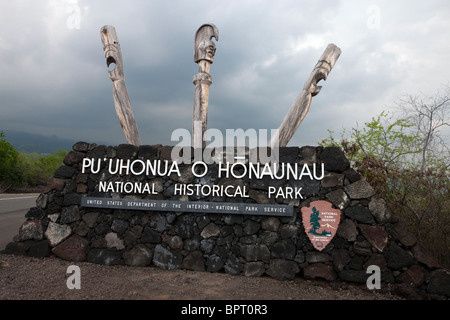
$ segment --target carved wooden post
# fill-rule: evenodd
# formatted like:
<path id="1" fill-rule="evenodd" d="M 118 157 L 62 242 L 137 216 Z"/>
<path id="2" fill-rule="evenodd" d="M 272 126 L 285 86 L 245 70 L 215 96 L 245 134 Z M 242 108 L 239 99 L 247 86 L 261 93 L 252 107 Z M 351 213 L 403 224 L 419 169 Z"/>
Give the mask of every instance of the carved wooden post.
<path id="1" fill-rule="evenodd" d="M 215 54 L 216 47 L 212 40 L 213 36 L 218 42 L 219 38 L 218 28 L 213 24 L 204 24 L 197 30 L 194 41 L 194 61 L 199 64 L 199 68 L 198 73 L 194 76 L 193 81 L 195 86 L 193 118 L 192 145 L 195 148 L 200 148 L 205 147 L 204 136 L 207 126 L 208 99 L 209 95 L 209 87 L 212 82 L 212 78 L 209 73 L 211 64 L 213 63 L 213 58 Z"/>
<path id="2" fill-rule="evenodd" d="M 111 64 L 115 64 L 114 70 L 108 70 L 109 77 L 113 82 L 113 95 L 115 108 L 119 119 L 120 124 L 125 134 L 127 143 L 139 146 L 141 143 L 139 134 L 136 122 L 128 94 L 124 79 L 124 73 L 122 56 L 119 41 L 114 27 L 108 25 L 101 28 L 101 38 L 107 66 L 109 67 Z"/>
<path id="3" fill-rule="evenodd" d="M 341 53 L 340 48 L 333 44 L 329 44 L 320 58 L 305 84 L 301 93 L 294 102 L 274 136 L 269 143 L 269 147 L 285 147 L 305 117 L 309 110 L 312 99 L 312 97 L 318 94 L 322 87 L 316 84 L 321 80 L 326 80 L 334 65 Z"/>

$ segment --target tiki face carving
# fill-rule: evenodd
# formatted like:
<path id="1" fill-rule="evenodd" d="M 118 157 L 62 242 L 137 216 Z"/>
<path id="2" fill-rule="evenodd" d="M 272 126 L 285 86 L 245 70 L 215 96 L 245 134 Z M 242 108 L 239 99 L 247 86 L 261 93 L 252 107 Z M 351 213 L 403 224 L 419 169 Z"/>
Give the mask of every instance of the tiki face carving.
<path id="1" fill-rule="evenodd" d="M 210 63 L 213 63 L 213 58 L 215 54 L 216 50 L 216 46 L 212 40 L 212 38 L 218 39 L 218 30 L 216 26 L 212 24 L 203 24 L 197 31 L 195 36 L 194 45 L 194 61 L 197 63 L 202 60 L 206 60 Z"/>
<path id="2" fill-rule="evenodd" d="M 305 84 L 304 89 L 308 91 L 312 96 L 316 96 L 320 91 L 322 87 L 317 85 L 318 82 L 322 80 L 326 81 L 330 72 L 341 53 L 341 50 L 333 44 L 329 44 L 311 73 L 309 78 Z"/>
<path id="3" fill-rule="evenodd" d="M 210 40 L 206 41 L 202 41 L 197 49 L 197 53 L 198 61 L 202 60 L 206 60 L 210 62 L 211 63 L 213 63 L 213 58 L 215 54 L 216 50 L 216 45 Z"/>
<path id="4" fill-rule="evenodd" d="M 124 73 L 122 60 L 122 56 L 119 42 L 114 26 L 104 26 L 101 30 L 101 38 L 105 57 L 107 66 L 109 68 L 108 73 L 112 81 L 120 80 L 124 80 Z M 114 68 L 111 67 L 114 66 Z"/>

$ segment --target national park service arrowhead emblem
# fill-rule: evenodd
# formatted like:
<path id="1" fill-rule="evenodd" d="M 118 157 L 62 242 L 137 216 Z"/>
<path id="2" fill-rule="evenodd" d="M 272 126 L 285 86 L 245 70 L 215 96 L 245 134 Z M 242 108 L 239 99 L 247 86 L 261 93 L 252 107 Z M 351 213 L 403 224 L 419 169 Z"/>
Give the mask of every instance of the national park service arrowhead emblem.
<path id="1" fill-rule="evenodd" d="M 341 210 L 332 208 L 331 202 L 321 200 L 312 202 L 309 207 L 301 207 L 302 214 L 302 218 L 305 231 L 314 247 L 318 250 L 321 251 L 328 245 L 336 233 L 340 222 Z"/>

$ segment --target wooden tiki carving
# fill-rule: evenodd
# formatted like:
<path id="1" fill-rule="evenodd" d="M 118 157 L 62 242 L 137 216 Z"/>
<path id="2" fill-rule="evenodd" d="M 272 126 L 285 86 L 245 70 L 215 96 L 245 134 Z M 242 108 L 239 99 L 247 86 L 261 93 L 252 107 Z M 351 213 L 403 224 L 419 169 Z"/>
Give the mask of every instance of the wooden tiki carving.
<path id="1" fill-rule="evenodd" d="M 198 73 L 194 76 L 193 81 L 195 86 L 193 119 L 192 140 L 192 146 L 195 148 L 201 148 L 205 147 L 204 134 L 207 128 L 208 98 L 209 100 L 209 87 L 212 83 L 212 78 L 210 74 L 210 67 L 213 62 L 213 58 L 217 49 L 211 38 L 215 38 L 218 42 L 219 34 L 217 27 L 213 24 L 204 24 L 196 32 L 194 40 L 194 60 L 199 66 Z"/>
<path id="2" fill-rule="evenodd" d="M 285 147 L 288 143 L 298 128 L 308 112 L 312 101 L 312 97 L 317 95 L 320 91 L 322 87 L 316 84 L 321 80 L 326 80 L 334 65 L 341 53 L 340 48 L 333 44 L 329 44 L 318 61 L 309 77 L 305 83 L 302 91 L 293 104 L 278 129 L 277 133 L 273 136 L 268 145 L 273 148 L 276 147 Z"/>
<path id="3" fill-rule="evenodd" d="M 114 69 L 108 71 L 109 76 L 113 83 L 113 94 L 115 109 L 119 119 L 120 124 L 124 132 L 127 142 L 127 143 L 139 146 L 141 143 L 136 121 L 134 115 L 130 101 L 125 83 L 125 80 L 122 55 L 116 31 L 113 26 L 108 25 L 101 28 L 101 38 L 106 62 L 108 69 L 111 65 L 115 65 Z"/>

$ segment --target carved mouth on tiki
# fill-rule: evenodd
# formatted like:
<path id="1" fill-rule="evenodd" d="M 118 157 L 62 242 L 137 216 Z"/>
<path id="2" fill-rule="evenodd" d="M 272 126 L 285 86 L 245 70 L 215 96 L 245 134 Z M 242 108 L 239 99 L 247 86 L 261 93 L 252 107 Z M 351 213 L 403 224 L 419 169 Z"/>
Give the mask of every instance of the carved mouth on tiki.
<path id="1" fill-rule="evenodd" d="M 116 65 L 116 59 L 110 55 L 108 56 L 107 56 L 106 60 L 107 66 L 109 71 L 111 72 L 115 69 Z"/>

